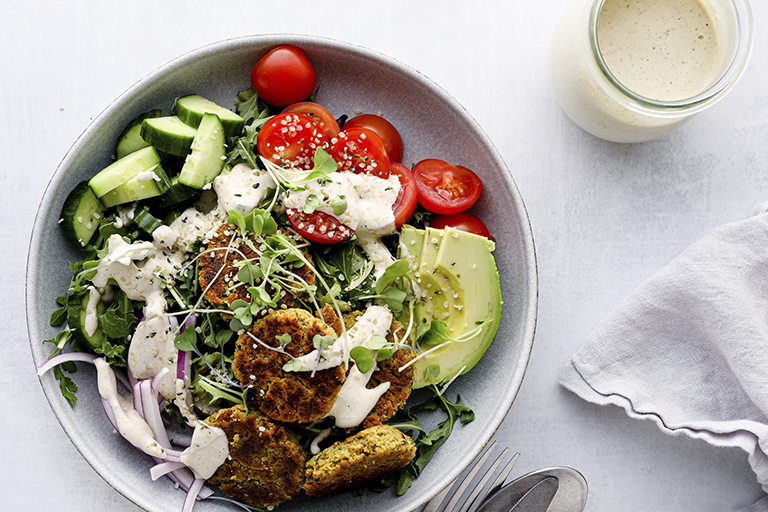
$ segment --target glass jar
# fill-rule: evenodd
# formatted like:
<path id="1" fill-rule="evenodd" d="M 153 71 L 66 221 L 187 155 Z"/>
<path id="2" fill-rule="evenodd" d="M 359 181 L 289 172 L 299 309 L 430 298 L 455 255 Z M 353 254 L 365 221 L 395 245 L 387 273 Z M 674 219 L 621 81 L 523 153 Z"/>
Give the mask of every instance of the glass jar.
<path id="1" fill-rule="evenodd" d="M 549 59 L 549 71 L 552 88 L 559 104 L 570 118 L 587 132 L 606 140 L 626 143 L 647 141 L 666 135 L 721 99 L 732 89 L 744 72 L 752 49 L 752 14 L 747 0 L 698 0 L 702 7 L 709 12 L 714 23 L 714 32 L 719 42 L 719 57 L 713 79 L 704 90 L 684 99 L 660 100 L 643 96 L 629 89 L 616 78 L 607 65 L 598 43 L 598 20 L 605 0 L 574 0 L 567 8 L 557 25 L 552 40 Z"/>

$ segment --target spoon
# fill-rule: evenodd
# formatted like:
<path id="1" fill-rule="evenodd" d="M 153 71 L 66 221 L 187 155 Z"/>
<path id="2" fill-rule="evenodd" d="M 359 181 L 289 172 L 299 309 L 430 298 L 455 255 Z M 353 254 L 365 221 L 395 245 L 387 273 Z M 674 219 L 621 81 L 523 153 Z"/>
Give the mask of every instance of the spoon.
<path id="1" fill-rule="evenodd" d="M 545 512 L 582 512 L 586 504 L 588 493 L 587 482 L 581 473 L 569 467 L 552 467 L 539 470 L 520 477 L 505 485 L 497 491 L 487 496 L 476 512 L 491 512 L 495 510 L 509 510 L 535 485 L 550 477 L 557 479 L 557 490 L 547 508 Z"/>

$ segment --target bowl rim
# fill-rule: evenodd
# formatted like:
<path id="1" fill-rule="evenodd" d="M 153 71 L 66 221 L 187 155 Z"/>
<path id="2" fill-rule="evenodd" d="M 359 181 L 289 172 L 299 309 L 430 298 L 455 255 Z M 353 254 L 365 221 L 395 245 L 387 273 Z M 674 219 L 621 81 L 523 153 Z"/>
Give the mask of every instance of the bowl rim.
<path id="1" fill-rule="evenodd" d="M 492 157 L 499 168 L 504 170 L 503 176 L 514 199 L 513 207 L 520 220 L 525 236 L 520 241 L 526 263 L 526 274 L 518 276 L 528 290 L 521 326 L 522 350 L 516 366 L 509 372 L 507 380 L 510 384 L 503 390 L 501 406 L 485 422 L 488 426 L 477 441 L 452 468 L 442 471 L 442 475 L 430 489 L 418 497 L 417 508 L 431 499 L 441 490 L 452 483 L 480 452 L 495 433 L 508 413 L 522 384 L 533 346 L 537 322 L 539 289 L 538 266 L 531 222 L 522 197 L 509 169 L 494 144 L 479 124 L 459 102 L 439 85 L 414 68 L 384 54 L 360 45 L 331 38 L 304 34 L 276 33 L 241 36 L 219 40 L 186 52 L 166 62 L 141 78 L 111 102 L 92 120 L 67 151 L 46 185 L 35 216 L 29 242 L 25 278 L 25 303 L 28 338 L 35 367 L 43 362 L 40 337 L 36 335 L 37 326 L 33 320 L 37 295 L 37 284 L 34 273 L 38 263 L 41 243 L 45 235 L 42 221 L 51 210 L 56 208 L 51 192 L 60 184 L 68 168 L 77 158 L 78 153 L 93 134 L 97 132 L 110 115 L 132 101 L 148 83 L 208 54 L 219 52 L 232 46 L 246 45 L 262 48 L 267 45 L 292 44 L 300 47 L 305 42 L 352 52 L 396 68 L 429 85 L 431 92 L 440 95 L 445 103 L 451 106 L 469 123 L 485 145 L 492 150 Z M 85 439 L 77 435 L 76 422 L 70 422 L 63 413 L 66 406 L 62 401 L 58 387 L 47 384 L 39 377 L 43 392 L 55 417 L 70 440 L 89 465 L 114 489 L 134 504 L 146 510 L 151 510 L 143 498 L 130 490 L 122 489 L 114 475 L 93 457 Z"/>

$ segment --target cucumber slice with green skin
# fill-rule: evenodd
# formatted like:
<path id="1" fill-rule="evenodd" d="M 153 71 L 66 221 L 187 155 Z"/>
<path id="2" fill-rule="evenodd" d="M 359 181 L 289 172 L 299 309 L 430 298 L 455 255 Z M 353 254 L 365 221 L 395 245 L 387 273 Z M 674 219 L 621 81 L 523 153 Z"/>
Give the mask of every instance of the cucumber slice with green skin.
<path id="1" fill-rule="evenodd" d="M 141 172 L 136 176 L 99 198 L 103 205 L 108 208 L 117 205 L 145 199 L 158 196 L 167 191 L 170 186 L 170 181 L 162 167 L 159 163 L 153 167 L 146 171 Z"/>
<path id="2" fill-rule="evenodd" d="M 141 128 L 141 124 L 144 119 L 161 117 L 162 113 L 160 109 L 155 109 L 142 114 L 131 122 L 118 138 L 115 149 L 115 158 L 119 159 L 137 150 L 150 145 L 140 136 Z"/>
<path id="3" fill-rule="evenodd" d="M 67 326 L 74 329 L 74 333 L 75 340 L 81 343 L 83 348 L 94 350 L 102 347 L 104 340 L 104 334 L 100 322 L 93 334 L 89 334 L 85 324 L 88 320 L 89 312 L 90 291 L 81 295 L 75 294 L 69 296 L 67 307 Z M 99 300 L 96 304 L 92 314 L 98 315 L 102 314 L 105 308 L 104 304 Z"/>
<path id="4" fill-rule="evenodd" d="M 226 155 L 225 136 L 221 122 L 216 114 L 205 113 L 197 130 L 197 134 L 191 147 L 192 151 L 187 157 L 179 175 L 179 183 L 197 189 L 201 189 L 221 173 L 225 164 Z"/>
<path id="5" fill-rule="evenodd" d="M 192 95 L 182 96 L 176 100 L 175 109 L 175 113 L 184 123 L 197 129 L 205 113 L 211 113 L 217 115 L 221 121 L 225 134 L 230 137 L 239 135 L 243 129 L 244 123 L 244 119 L 236 113 L 198 95 Z"/>
<path id="6" fill-rule="evenodd" d="M 83 181 L 76 186 L 67 197 L 62 207 L 60 224 L 68 241 L 78 248 L 85 247 L 89 242 L 98 228 L 100 215 L 105 208 L 90 188 L 87 181 Z"/>
<path id="7" fill-rule="evenodd" d="M 200 190 L 192 188 L 186 185 L 179 183 L 177 175 L 170 178 L 170 187 L 166 192 L 156 198 L 150 205 L 153 209 L 164 210 L 175 207 L 194 200 L 198 198 L 200 194 Z"/>
<path id="8" fill-rule="evenodd" d="M 140 228 L 150 235 L 158 228 L 164 225 L 161 221 L 152 215 L 146 207 L 145 207 L 135 209 L 133 220 Z"/>
<path id="9" fill-rule="evenodd" d="M 89 185 L 96 197 L 100 198 L 104 196 L 109 192 L 133 178 L 142 172 L 150 169 L 161 162 L 160 155 L 153 147 L 149 146 L 133 152 L 109 165 L 89 180 Z"/>
<path id="10" fill-rule="evenodd" d="M 143 120 L 141 126 L 140 135 L 146 142 L 160 151 L 176 156 L 186 156 L 189 152 L 197 130 L 181 121 L 177 116 L 163 116 L 165 117 L 152 118 Z"/>

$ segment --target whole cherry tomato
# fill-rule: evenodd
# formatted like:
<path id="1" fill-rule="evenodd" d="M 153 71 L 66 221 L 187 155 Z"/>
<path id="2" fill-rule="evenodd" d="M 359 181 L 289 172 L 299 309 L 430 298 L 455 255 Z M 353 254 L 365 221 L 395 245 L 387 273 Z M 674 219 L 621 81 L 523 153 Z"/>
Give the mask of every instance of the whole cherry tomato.
<path id="1" fill-rule="evenodd" d="M 337 121 L 325 107 L 313 102 L 300 102 L 287 106 L 282 113 L 296 113 L 305 115 L 309 117 L 321 127 L 329 139 L 336 137 L 340 131 Z"/>
<path id="2" fill-rule="evenodd" d="M 272 105 L 284 107 L 308 98 L 314 90 L 316 83 L 316 74 L 312 65 L 301 49 L 287 44 L 273 49 L 262 58 L 253 68 L 250 78 L 252 86 L 261 99 Z"/>
<path id="3" fill-rule="evenodd" d="M 403 155 L 403 144 L 401 136 L 398 131 L 391 123 L 381 116 L 373 114 L 360 114 L 348 120 L 344 125 L 344 129 L 357 128 L 365 128 L 370 130 L 379 135 L 383 143 L 390 162 L 401 162 Z"/>
<path id="4" fill-rule="evenodd" d="M 418 192 L 418 201 L 424 208 L 433 213 L 442 214 L 452 214 L 462 212 L 471 206 L 478 198 L 481 192 L 482 186 L 480 179 L 474 172 L 465 167 L 453 164 L 437 159 L 426 159 L 417 163 L 412 169 Z"/>

